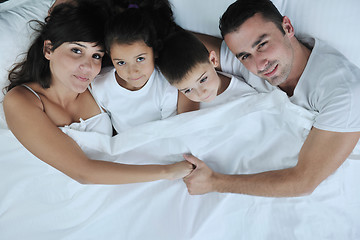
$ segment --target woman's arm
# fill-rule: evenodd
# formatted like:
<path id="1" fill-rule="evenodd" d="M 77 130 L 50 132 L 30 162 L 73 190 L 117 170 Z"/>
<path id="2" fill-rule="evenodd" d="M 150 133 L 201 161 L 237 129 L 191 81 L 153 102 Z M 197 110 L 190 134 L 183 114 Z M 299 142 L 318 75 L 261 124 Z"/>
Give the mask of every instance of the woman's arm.
<path id="1" fill-rule="evenodd" d="M 81 149 L 74 140 L 65 134 L 51 121 L 43 110 L 42 104 L 38 98 L 24 88 L 19 87 L 11 90 L 5 96 L 3 105 L 7 123 L 10 129 L 16 137 L 23 145 L 27 149 L 37 157 L 80 183 L 105 184 L 119 184 L 152 181 L 162 179 L 174 179 L 181 178 L 189 174 L 192 170 L 192 165 L 186 161 L 168 165 L 129 165 L 88 159 Z"/>

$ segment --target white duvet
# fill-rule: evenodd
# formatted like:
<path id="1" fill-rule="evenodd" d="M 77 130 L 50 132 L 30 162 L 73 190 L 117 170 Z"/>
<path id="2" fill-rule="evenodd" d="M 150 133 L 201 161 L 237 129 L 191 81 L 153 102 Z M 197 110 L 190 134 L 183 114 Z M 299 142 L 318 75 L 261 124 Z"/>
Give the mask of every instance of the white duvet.
<path id="1" fill-rule="evenodd" d="M 36 158 L 24 148 L 7 129 L 0 129 L 0 240 L 29 239 L 108 239 L 135 240 L 139 239 L 174 240 L 265 239 L 315 239 L 360 239 L 360 191 L 357 186 L 360 179 L 356 174 L 360 169 L 358 161 L 349 159 L 332 175 L 321 184 L 311 196 L 292 198 L 272 198 L 256 197 L 237 194 L 226 194 L 214 193 L 198 196 L 190 196 L 182 180 L 171 181 L 165 180 L 143 183 L 112 186 L 98 185 L 82 185 Z M 64 129 L 66 133 L 76 140 L 89 157 L 111 161 L 136 164 L 155 163 L 164 164 L 182 160 L 182 153 L 191 153 L 203 160 L 215 170 L 224 173 L 246 173 L 290 167 L 296 164 L 298 152 L 312 124 L 313 115 L 289 102 L 285 94 L 278 90 L 268 94 L 250 95 L 217 107 L 184 114 L 160 121 L 153 122 L 137 127 L 112 138 L 101 134 Z"/>

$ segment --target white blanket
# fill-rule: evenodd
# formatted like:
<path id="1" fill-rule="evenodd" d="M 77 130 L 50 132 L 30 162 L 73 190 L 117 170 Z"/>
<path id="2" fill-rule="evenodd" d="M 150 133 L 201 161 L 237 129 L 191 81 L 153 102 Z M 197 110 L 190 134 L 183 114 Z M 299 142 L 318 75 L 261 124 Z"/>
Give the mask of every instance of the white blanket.
<path id="1" fill-rule="evenodd" d="M 360 191 L 356 184 L 360 179 L 355 172 L 360 170 L 359 161 L 348 160 L 332 175 L 321 184 L 311 196 L 292 198 L 269 198 L 248 196 L 237 194 L 226 194 L 214 193 L 198 196 L 190 196 L 182 180 L 171 181 L 165 180 L 143 183 L 112 186 L 98 185 L 82 185 L 36 158 L 21 146 L 8 129 L 1 129 L 0 136 L 0 240 L 29 239 L 44 240 L 55 239 L 130 239 L 182 240 L 195 239 L 202 240 L 237 239 L 315 239 L 360 239 Z M 277 91 L 267 94 L 251 95 L 217 107 L 184 114 L 160 121 L 148 123 L 123 133 L 113 138 L 99 134 L 63 129 L 68 134 L 74 138 L 90 158 L 136 164 L 155 163 L 164 164 L 182 160 L 182 153 L 189 152 L 202 159 L 215 170 L 224 173 L 245 173 L 290 167 L 296 164 L 298 152 L 311 127 L 313 115 L 290 103 L 284 93 Z"/>

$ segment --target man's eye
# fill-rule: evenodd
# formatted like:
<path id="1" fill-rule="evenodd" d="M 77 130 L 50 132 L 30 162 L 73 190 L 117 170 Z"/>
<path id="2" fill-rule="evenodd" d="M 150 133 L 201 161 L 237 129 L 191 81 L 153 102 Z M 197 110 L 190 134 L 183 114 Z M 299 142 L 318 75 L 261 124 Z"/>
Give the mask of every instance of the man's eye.
<path id="1" fill-rule="evenodd" d="M 145 58 L 144 57 L 140 57 L 136 59 L 137 62 L 141 62 L 145 60 Z"/>
<path id="2" fill-rule="evenodd" d="M 241 60 L 245 60 L 251 55 L 249 54 L 244 54 L 241 58 Z"/>
<path id="3" fill-rule="evenodd" d="M 206 82 L 208 78 L 206 77 L 205 77 L 199 81 L 201 82 L 199 83 L 202 83 Z"/>
<path id="4" fill-rule="evenodd" d="M 262 48 L 263 47 L 268 43 L 266 42 L 262 42 L 264 43 L 259 44 L 258 48 Z"/>

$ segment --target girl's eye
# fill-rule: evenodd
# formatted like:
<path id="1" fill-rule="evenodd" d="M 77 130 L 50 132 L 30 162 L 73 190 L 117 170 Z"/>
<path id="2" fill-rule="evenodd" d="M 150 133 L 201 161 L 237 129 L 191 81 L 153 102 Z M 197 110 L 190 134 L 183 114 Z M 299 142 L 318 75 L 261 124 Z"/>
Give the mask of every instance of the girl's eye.
<path id="1" fill-rule="evenodd" d="M 145 60 L 145 58 L 144 57 L 140 57 L 136 59 L 137 62 L 141 62 Z"/>
<path id="2" fill-rule="evenodd" d="M 117 65 L 121 66 L 125 64 L 125 62 L 123 61 L 119 61 L 118 60 Z"/>
<path id="3" fill-rule="evenodd" d="M 82 53 L 80 49 L 76 48 L 72 48 L 71 51 L 77 54 L 81 54 Z"/>
<path id="4" fill-rule="evenodd" d="M 184 91 L 184 94 L 189 94 L 190 93 L 192 89 L 188 89 Z"/>
<path id="5" fill-rule="evenodd" d="M 200 80 L 200 83 L 203 83 L 207 81 L 208 77 L 204 77 L 204 78 Z"/>

